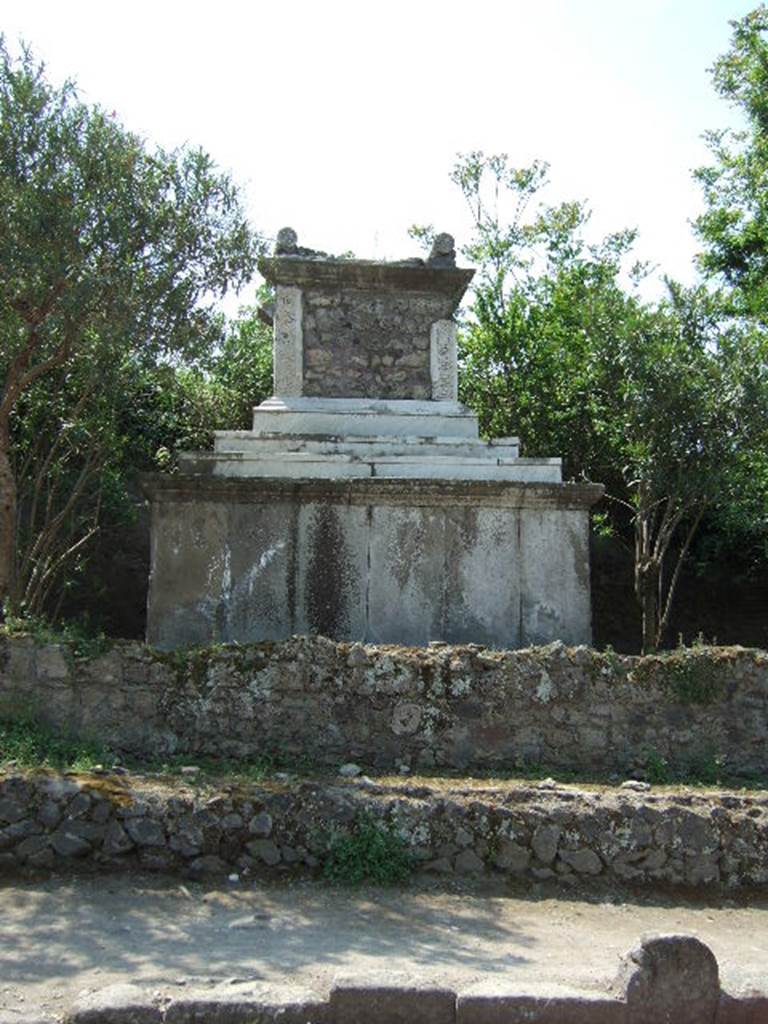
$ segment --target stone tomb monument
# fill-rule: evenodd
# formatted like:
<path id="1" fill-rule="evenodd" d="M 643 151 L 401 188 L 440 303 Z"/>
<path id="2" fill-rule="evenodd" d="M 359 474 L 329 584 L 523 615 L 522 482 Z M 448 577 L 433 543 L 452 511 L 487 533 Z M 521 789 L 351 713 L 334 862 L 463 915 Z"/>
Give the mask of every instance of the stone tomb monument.
<path id="1" fill-rule="evenodd" d="M 601 496 L 601 486 L 561 483 L 561 460 L 520 458 L 517 438 L 480 441 L 476 416 L 458 402 L 455 312 L 474 271 L 456 268 L 452 237 L 438 235 L 428 260 L 381 262 L 335 258 L 299 247 L 292 229 L 282 229 L 273 257 L 262 260 L 260 271 L 274 287 L 274 395 L 254 410 L 253 430 L 217 432 L 214 452 L 185 455 L 178 475 L 145 477 L 145 489 L 152 502 L 152 546 L 147 641 L 163 648 L 223 641 L 279 640 L 294 634 L 318 633 L 338 639 L 421 645 L 430 641 L 473 642 L 507 648 L 561 639 L 571 643 L 591 641 L 588 509 Z"/>

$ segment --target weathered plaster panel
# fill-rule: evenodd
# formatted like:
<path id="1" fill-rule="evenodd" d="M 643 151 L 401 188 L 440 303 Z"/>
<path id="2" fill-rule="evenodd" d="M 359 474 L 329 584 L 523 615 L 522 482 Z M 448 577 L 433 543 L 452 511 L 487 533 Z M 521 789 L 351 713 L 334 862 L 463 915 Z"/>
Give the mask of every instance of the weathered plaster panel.
<path id="1" fill-rule="evenodd" d="M 571 643 L 589 643 L 591 639 L 591 605 L 589 563 L 588 516 L 578 511 L 565 509 L 557 516 L 548 515 L 540 510 L 532 509 L 521 513 L 521 584 L 523 596 L 521 612 L 521 644 L 542 644 L 568 636 Z"/>
<path id="2" fill-rule="evenodd" d="M 430 334 L 430 358 L 431 396 L 433 400 L 458 400 L 457 336 L 455 323 L 451 320 L 439 320 L 432 324 Z"/>
<path id="3" fill-rule="evenodd" d="M 190 478 L 156 478 L 152 490 L 156 505 L 148 639 L 164 648 L 222 640 L 247 641 L 284 639 L 296 632 L 375 642 L 425 644 L 432 640 L 471 641 L 507 648 L 536 639 L 582 641 L 589 638 L 589 567 L 586 540 L 588 508 L 600 489 L 555 484 L 513 485 L 448 481 L 349 480 L 345 481 Z"/>
<path id="4" fill-rule="evenodd" d="M 520 644 L 521 570 L 519 538 L 520 511 L 464 507 L 450 510 L 447 516 L 446 550 L 448 554 L 445 589 L 445 631 L 456 643 L 471 642 L 514 648 Z M 461 557 L 452 558 L 452 552 L 461 553 Z"/>
<path id="5" fill-rule="evenodd" d="M 260 506 L 258 515 L 253 515 L 253 506 L 243 503 L 231 504 L 230 509 L 229 544 L 232 583 L 227 621 L 228 640 L 248 636 L 254 622 L 263 622 L 265 631 L 273 635 L 287 636 L 297 631 L 297 605 L 295 589 L 295 556 L 299 525 L 299 507 L 289 501 Z"/>
<path id="6" fill-rule="evenodd" d="M 359 638 L 366 635 L 368 570 L 368 510 L 364 507 L 333 504 L 329 502 L 301 504 L 298 514 L 299 527 L 296 542 L 296 592 L 297 614 L 293 632 Z"/>
<path id="7" fill-rule="evenodd" d="M 302 293 L 298 287 L 286 285 L 278 285 L 276 289 L 275 312 L 275 325 L 273 345 L 274 389 L 276 394 L 287 397 L 303 395 L 303 366 Z"/>
<path id="8" fill-rule="evenodd" d="M 370 557 L 368 630 L 366 636 L 372 642 L 394 642 L 419 645 L 444 638 L 445 574 L 445 512 L 443 508 L 391 506 L 375 507 L 371 507 L 369 543 Z"/>
<path id="9" fill-rule="evenodd" d="M 201 642 L 201 637 L 207 637 L 207 642 L 219 639 L 228 639 L 227 618 L 229 612 L 227 601 L 231 587 L 231 575 L 229 539 L 229 506 L 215 502 L 190 503 L 172 501 L 153 505 L 151 561 L 148 610 L 148 641 L 162 647 L 186 646 Z"/>

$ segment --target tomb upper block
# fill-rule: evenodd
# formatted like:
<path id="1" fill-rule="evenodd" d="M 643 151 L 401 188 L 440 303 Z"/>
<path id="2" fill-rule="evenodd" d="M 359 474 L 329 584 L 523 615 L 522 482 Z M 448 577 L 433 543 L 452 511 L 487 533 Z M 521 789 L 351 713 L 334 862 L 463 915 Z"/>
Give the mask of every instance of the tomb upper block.
<path id="1" fill-rule="evenodd" d="M 300 247 L 293 229 L 281 230 L 274 256 L 260 260 L 260 272 L 276 289 L 274 317 L 274 394 L 279 397 L 405 399 L 445 401 L 457 399 L 457 376 L 454 313 L 475 271 L 456 267 L 453 238 L 446 234 L 437 235 L 429 258 L 387 262 L 336 258 Z"/>

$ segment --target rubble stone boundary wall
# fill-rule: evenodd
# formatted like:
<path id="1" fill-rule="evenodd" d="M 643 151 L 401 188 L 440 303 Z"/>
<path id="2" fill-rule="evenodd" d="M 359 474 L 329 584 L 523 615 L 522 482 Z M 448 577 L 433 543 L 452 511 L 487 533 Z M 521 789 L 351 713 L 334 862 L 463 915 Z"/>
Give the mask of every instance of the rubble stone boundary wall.
<path id="1" fill-rule="evenodd" d="M 214 790 L 184 782 L 173 785 L 135 776 L 33 773 L 0 776 L 0 874 L 24 868 L 64 870 L 76 862 L 116 870 L 123 868 L 177 872 L 193 877 L 236 872 L 241 876 L 321 870 L 333 840 L 363 822 L 380 826 L 406 846 L 416 870 L 442 876 L 487 874 L 533 882 L 560 879 L 564 884 L 614 882 L 656 887 L 663 883 L 695 888 L 764 886 L 768 880 L 768 795 L 639 793 L 622 790 L 584 791 L 541 782 L 538 786 L 434 783 L 427 785 L 359 779 L 336 782 L 282 781 Z"/>
<path id="2" fill-rule="evenodd" d="M 529 767 L 631 773 L 659 758 L 677 768 L 719 763 L 730 773 L 765 777 L 768 733 L 768 653 L 740 648 L 693 648 L 658 657 L 627 657 L 559 644 L 508 652 L 476 646 L 377 647 L 297 637 L 284 642 L 161 653 L 137 642 L 117 642 L 107 653 L 89 659 L 73 657 L 66 647 L 19 638 L 0 638 L 0 713 L 9 709 L 35 714 L 57 728 L 101 739 L 117 752 L 156 758 L 178 753 L 240 759 L 270 755 L 336 766 L 349 759 L 377 769 L 515 770 Z"/>

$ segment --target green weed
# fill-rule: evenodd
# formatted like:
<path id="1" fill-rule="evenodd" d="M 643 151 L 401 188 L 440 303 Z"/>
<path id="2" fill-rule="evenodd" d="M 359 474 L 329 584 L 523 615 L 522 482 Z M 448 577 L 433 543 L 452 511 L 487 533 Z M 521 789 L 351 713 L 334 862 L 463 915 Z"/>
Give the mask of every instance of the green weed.
<path id="1" fill-rule="evenodd" d="M 50 622 L 42 618 L 17 616 L 6 612 L 2 629 L 9 636 L 27 635 L 41 643 L 52 643 L 64 645 L 75 657 L 92 658 L 104 653 L 111 647 L 111 641 L 102 631 L 95 629 L 88 619 L 57 622 Z"/>
<path id="2" fill-rule="evenodd" d="M 85 740 L 69 735 L 59 735 L 29 715 L 16 715 L 7 713 L 0 716 L 0 767 L 13 761 L 17 768 L 48 768 L 69 771 L 88 771 L 99 765 L 111 762 L 111 755 L 107 748 L 97 742 Z"/>
<path id="3" fill-rule="evenodd" d="M 322 874 L 330 882 L 355 885 L 365 881 L 380 885 L 388 885 L 402 882 L 408 878 L 413 869 L 413 862 L 406 843 L 395 831 L 391 825 L 367 815 L 363 815 L 347 830 L 334 831 L 330 834 Z"/>
<path id="4" fill-rule="evenodd" d="M 652 784 L 661 785 L 671 783 L 672 775 L 667 759 L 656 751 L 651 751 L 647 753 L 645 760 L 645 769 L 647 781 Z"/>
<path id="5" fill-rule="evenodd" d="M 655 683 L 665 689 L 676 700 L 684 704 L 711 704 L 723 697 L 725 690 L 725 675 L 709 648 L 700 646 L 690 648 L 682 647 L 670 652 L 641 659 L 635 670 L 635 677 L 640 682 L 646 681 Z"/>

